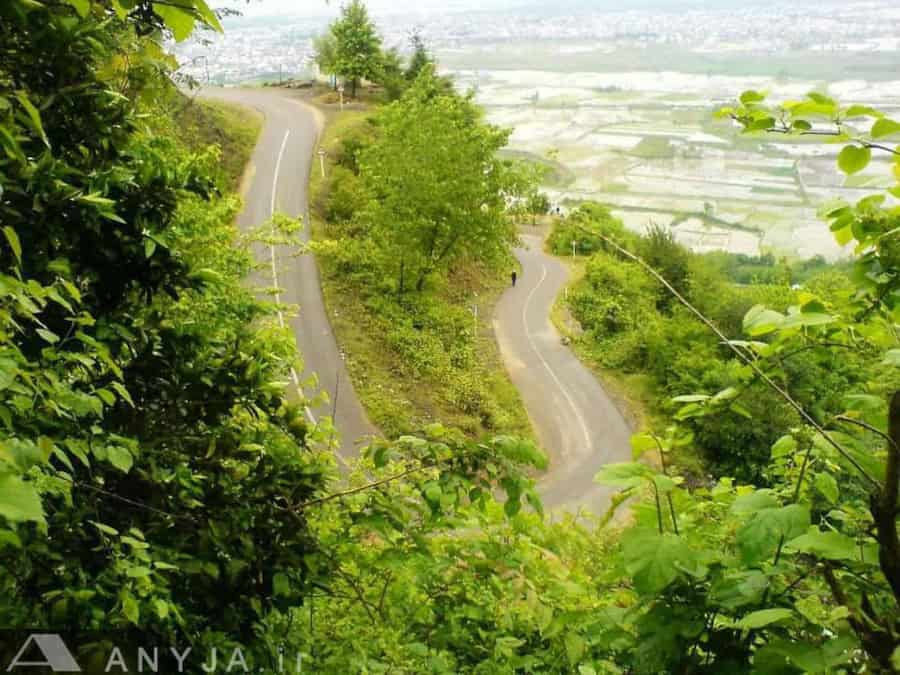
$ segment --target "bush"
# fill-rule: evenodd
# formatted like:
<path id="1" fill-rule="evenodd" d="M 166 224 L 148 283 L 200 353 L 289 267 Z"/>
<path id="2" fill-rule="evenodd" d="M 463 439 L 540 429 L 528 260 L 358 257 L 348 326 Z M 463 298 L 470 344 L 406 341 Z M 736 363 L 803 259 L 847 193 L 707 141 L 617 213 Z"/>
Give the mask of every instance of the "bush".
<path id="1" fill-rule="evenodd" d="M 341 224 L 351 221 L 367 202 L 367 196 L 359 178 L 350 170 L 342 166 L 335 166 L 332 171 L 329 190 L 327 196 L 325 208 L 325 215 L 329 222 Z"/>
<path id="2" fill-rule="evenodd" d="M 604 235 L 623 245 L 633 244 L 637 235 L 627 230 L 622 222 L 611 214 L 607 206 L 594 202 L 589 202 L 582 205 L 554 227 L 548 239 L 548 245 L 551 251 L 557 255 L 564 256 L 571 255 L 574 241 L 576 254 L 588 255 L 598 251 L 612 251 L 611 247 L 597 235 Z"/>

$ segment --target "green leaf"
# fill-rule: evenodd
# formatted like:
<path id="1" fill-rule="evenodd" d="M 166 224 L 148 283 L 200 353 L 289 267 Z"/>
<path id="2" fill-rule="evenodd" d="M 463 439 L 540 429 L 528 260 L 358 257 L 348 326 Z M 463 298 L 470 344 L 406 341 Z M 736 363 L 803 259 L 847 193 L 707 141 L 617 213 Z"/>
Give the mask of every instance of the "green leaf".
<path id="1" fill-rule="evenodd" d="M 83 18 L 87 16 L 90 10 L 90 0 L 66 0 L 67 3 L 74 7 L 79 16 Z"/>
<path id="2" fill-rule="evenodd" d="M 158 618 L 165 619 L 169 614 L 169 604 L 165 601 L 158 598 L 153 601 L 153 606 Z"/>
<path id="3" fill-rule="evenodd" d="M 798 444 L 795 438 L 790 435 L 784 435 L 778 439 L 771 449 L 771 456 L 774 458 L 778 458 L 791 455 L 797 450 Z"/>
<path id="4" fill-rule="evenodd" d="M 632 435 L 631 439 L 632 455 L 633 460 L 637 460 L 646 452 L 652 450 L 656 450 L 658 447 L 656 440 L 651 434 L 643 433 Z"/>
<path id="5" fill-rule="evenodd" d="M 792 617 L 794 613 L 790 610 L 785 608 L 773 608 L 755 611 L 743 617 L 736 623 L 737 627 L 744 629 L 757 629 Z"/>
<path id="6" fill-rule="evenodd" d="M 137 566 L 133 567 L 129 567 L 126 572 L 126 576 L 130 578 L 145 578 L 150 576 L 152 572 L 149 568 L 142 566 Z"/>
<path id="7" fill-rule="evenodd" d="M 49 141 L 43 127 L 40 112 L 23 93 L 19 93 L 15 96 L 25 110 L 30 121 L 32 129 L 40 136 L 46 147 L 50 147 Z"/>
<path id="8" fill-rule="evenodd" d="M 437 482 L 431 481 L 424 486 L 423 495 L 427 501 L 433 504 L 439 504 L 441 500 L 442 492 L 440 485 Z"/>
<path id="9" fill-rule="evenodd" d="M 667 587 L 685 570 L 698 570 L 697 556 L 681 538 L 671 533 L 659 534 L 646 531 L 641 531 L 624 536 L 623 551 L 626 568 L 633 578 L 635 589 L 641 594 L 655 594 Z"/>
<path id="10" fill-rule="evenodd" d="M 836 479 L 831 474 L 825 473 L 820 473 L 815 476 L 814 484 L 817 490 L 832 504 L 836 504 L 840 493 Z"/>
<path id="11" fill-rule="evenodd" d="M 759 103 L 765 100 L 766 96 L 764 93 L 752 90 L 745 90 L 740 96 L 740 101 L 745 105 L 749 105 Z"/>
<path id="12" fill-rule="evenodd" d="M 810 526 L 810 513 L 808 507 L 796 503 L 785 507 L 764 509 L 755 513 L 736 533 L 736 542 L 745 564 L 750 565 L 773 556 L 779 542 L 782 538 L 787 542 L 799 536 Z"/>
<path id="13" fill-rule="evenodd" d="M 21 265 L 22 259 L 22 249 L 20 241 L 16 232 L 11 226 L 4 226 L 3 230 L 5 237 L 11 248 L 19 264 Z"/>
<path id="14" fill-rule="evenodd" d="M 291 590 L 290 580 L 286 574 L 282 572 L 277 572 L 273 577 L 273 593 L 276 597 L 289 595 Z"/>
<path id="15" fill-rule="evenodd" d="M 852 175 L 858 173 L 867 167 L 871 159 L 871 149 L 867 147 L 861 147 L 853 145 L 847 145 L 840 153 L 838 157 L 838 166 L 845 174 Z"/>
<path id="16" fill-rule="evenodd" d="M 89 522 L 95 526 L 98 530 L 106 534 L 113 536 L 119 536 L 119 531 L 112 527 L 108 525 L 92 520 L 87 522 Z"/>
<path id="17" fill-rule="evenodd" d="M 33 483 L 27 483 L 17 476 L 7 474 L 0 476 L 0 516 L 13 523 L 30 521 L 32 522 L 45 523 L 44 513 L 40 497 Z"/>
<path id="18" fill-rule="evenodd" d="M 157 3 L 153 3 L 153 12 L 158 15 L 172 32 L 173 36 L 177 42 L 183 41 L 189 37 L 193 30 L 195 22 L 195 16 L 189 12 L 179 8 L 167 5 Z"/>
<path id="19" fill-rule="evenodd" d="M 122 596 L 122 611 L 124 615 L 131 623 L 136 624 L 138 623 L 140 612 L 138 604 L 134 597 L 129 592 L 124 592 Z"/>
<path id="20" fill-rule="evenodd" d="M 133 462 L 133 457 L 131 453 L 128 449 L 118 446 L 107 446 L 107 460 L 117 469 L 126 474 L 132 468 Z"/>
<path id="21" fill-rule="evenodd" d="M 616 463 L 605 465 L 595 476 L 594 481 L 598 483 L 625 488 L 634 487 L 651 478 L 653 474 L 652 470 L 649 466 L 638 463 Z"/>
<path id="22" fill-rule="evenodd" d="M 206 25 L 220 33 L 224 31 L 215 13 L 210 9 L 205 0 L 193 0 L 193 3 L 201 19 Z"/>
<path id="23" fill-rule="evenodd" d="M 780 505 L 778 500 L 772 492 L 768 490 L 757 490 L 749 494 L 737 496 L 731 507 L 731 513 L 736 514 L 740 514 L 755 513 L 764 509 L 768 509 L 779 508 Z"/>
<path id="24" fill-rule="evenodd" d="M 878 139 L 894 135 L 900 133 L 900 123 L 888 118 L 881 118 L 874 123 L 871 130 L 871 135 L 873 139 Z"/>
<path id="25" fill-rule="evenodd" d="M 873 117 L 877 118 L 882 116 L 882 113 L 872 107 L 860 105 L 851 105 L 844 111 L 843 115 L 845 118 L 868 117 Z"/>
<path id="26" fill-rule="evenodd" d="M 134 403 L 129 393 L 122 383 L 115 381 L 110 383 L 110 387 L 116 391 L 122 399 L 129 403 L 134 408 Z"/>
<path id="27" fill-rule="evenodd" d="M 579 662 L 584 654 L 586 646 L 585 639 L 573 631 L 569 631 L 564 640 L 566 652 L 569 663 L 573 666 Z"/>
<path id="28" fill-rule="evenodd" d="M 858 548 L 856 543 L 853 539 L 835 531 L 822 531 L 815 528 L 790 542 L 788 549 L 794 551 L 810 554 L 820 558 L 835 560 L 854 560 L 858 558 Z"/>
<path id="29" fill-rule="evenodd" d="M 50 331 L 45 329 L 40 328 L 35 331 L 45 342 L 52 344 L 59 342 L 59 337 L 54 333 Z"/>
<path id="30" fill-rule="evenodd" d="M 768 309 L 761 305 L 756 305 L 748 311 L 743 320 L 743 328 L 745 332 L 752 336 L 758 336 L 773 332 L 779 327 L 784 319 L 784 316 L 778 312 Z"/>

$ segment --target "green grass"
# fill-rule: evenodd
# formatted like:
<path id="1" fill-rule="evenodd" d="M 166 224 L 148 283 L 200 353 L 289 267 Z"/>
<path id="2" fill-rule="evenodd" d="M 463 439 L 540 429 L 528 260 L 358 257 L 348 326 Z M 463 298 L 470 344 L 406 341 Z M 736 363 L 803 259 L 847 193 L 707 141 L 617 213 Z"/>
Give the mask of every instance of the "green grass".
<path id="1" fill-rule="evenodd" d="M 424 338 L 429 345 L 440 340 L 471 340 L 471 345 L 462 345 L 459 351 L 471 357 L 449 369 L 417 372 L 410 365 L 409 355 L 401 353 L 390 340 L 402 320 L 417 320 L 393 300 L 356 285 L 344 275 L 338 274 L 332 260 L 321 253 L 318 257 L 324 298 L 337 340 L 347 355 L 347 366 L 356 391 L 372 422 L 389 438 L 408 433 L 434 422 L 458 428 L 473 437 L 489 434 L 509 434 L 532 438 L 532 429 L 519 394 L 506 373 L 492 327 L 493 307 L 507 284 L 506 273 L 474 265 L 460 266 L 446 279 L 437 281 L 416 298 L 416 307 L 427 307 L 432 315 L 459 318 L 447 323 L 458 328 L 463 321 L 465 330 L 450 338 L 427 322 L 421 330 L 407 330 L 408 337 Z M 337 155 L 342 137 L 364 124 L 372 111 L 355 109 L 342 112 L 327 110 L 328 122 L 320 143 L 330 158 Z M 333 233 L 333 227 L 323 220 L 328 189 L 327 177 L 323 180 L 317 160 L 310 179 L 311 230 L 314 242 L 324 243 Z M 454 402 L 453 392 L 473 392 L 477 405 L 467 406 L 468 396 Z M 478 306 L 477 331 L 473 314 L 470 325 L 465 318 L 476 297 Z M 326 163 L 326 174 L 333 169 L 330 159 Z"/>
<path id="2" fill-rule="evenodd" d="M 176 126 L 175 131 L 179 139 L 189 148 L 197 150 L 216 144 L 221 150 L 220 164 L 224 185 L 229 190 L 239 190 L 241 179 L 255 147 L 262 125 L 262 116 L 254 110 L 240 105 L 218 101 L 191 99 L 185 97 L 176 110 L 174 116 Z"/>

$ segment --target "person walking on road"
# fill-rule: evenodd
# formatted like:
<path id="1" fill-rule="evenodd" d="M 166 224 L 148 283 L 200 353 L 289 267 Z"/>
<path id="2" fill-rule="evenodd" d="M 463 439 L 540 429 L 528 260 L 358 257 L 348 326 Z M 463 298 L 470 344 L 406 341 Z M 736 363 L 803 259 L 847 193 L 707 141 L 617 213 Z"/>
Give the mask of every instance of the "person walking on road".
<path id="1" fill-rule="evenodd" d="M 516 286 L 517 278 L 517 273 L 514 269 L 514 271 L 512 271 L 511 276 L 512 286 L 514 287 Z"/>

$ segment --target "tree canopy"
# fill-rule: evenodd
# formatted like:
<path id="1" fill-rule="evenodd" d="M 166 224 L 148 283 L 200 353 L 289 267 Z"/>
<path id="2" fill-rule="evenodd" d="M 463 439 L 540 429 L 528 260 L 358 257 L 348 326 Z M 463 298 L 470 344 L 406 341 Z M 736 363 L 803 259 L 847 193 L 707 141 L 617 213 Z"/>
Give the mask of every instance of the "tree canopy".
<path id="1" fill-rule="evenodd" d="M 342 6 L 340 18 L 330 27 L 335 41 L 333 69 L 336 73 L 350 82 L 352 96 L 356 96 L 358 86 L 362 79 L 376 80 L 380 74 L 382 62 L 381 53 L 381 39 L 364 3 L 360 0 L 352 0 L 349 4 Z"/>

